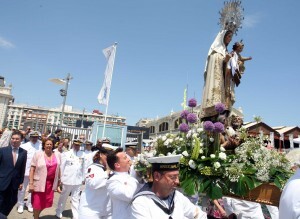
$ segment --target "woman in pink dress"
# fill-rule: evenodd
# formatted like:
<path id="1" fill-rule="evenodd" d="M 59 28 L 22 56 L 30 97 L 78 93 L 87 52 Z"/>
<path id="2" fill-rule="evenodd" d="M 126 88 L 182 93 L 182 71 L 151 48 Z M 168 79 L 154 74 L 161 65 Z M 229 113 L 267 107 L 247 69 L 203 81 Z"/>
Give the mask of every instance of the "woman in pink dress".
<path id="1" fill-rule="evenodd" d="M 53 203 L 54 193 L 60 183 L 59 181 L 60 177 L 60 152 L 53 152 L 53 148 L 54 142 L 52 139 L 47 139 L 43 141 L 43 151 L 36 152 L 32 160 L 31 165 L 29 180 L 29 191 L 32 192 L 32 203 L 33 209 L 34 219 L 38 219 L 40 214 L 43 209 L 51 207 Z"/>

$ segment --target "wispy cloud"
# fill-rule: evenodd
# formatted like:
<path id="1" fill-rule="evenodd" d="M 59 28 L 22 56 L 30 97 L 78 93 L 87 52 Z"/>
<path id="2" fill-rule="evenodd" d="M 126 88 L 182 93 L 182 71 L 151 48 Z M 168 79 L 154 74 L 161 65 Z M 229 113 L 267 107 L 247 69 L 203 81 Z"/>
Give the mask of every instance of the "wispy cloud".
<path id="1" fill-rule="evenodd" d="M 15 45 L 2 37 L 0 37 L 0 47 L 5 48 L 14 48 L 15 46 Z"/>
<path id="2" fill-rule="evenodd" d="M 252 15 L 245 15 L 243 23 L 243 27 L 248 28 L 252 28 L 256 26 L 260 21 L 261 20 L 261 16 L 258 14 L 254 14 Z"/>

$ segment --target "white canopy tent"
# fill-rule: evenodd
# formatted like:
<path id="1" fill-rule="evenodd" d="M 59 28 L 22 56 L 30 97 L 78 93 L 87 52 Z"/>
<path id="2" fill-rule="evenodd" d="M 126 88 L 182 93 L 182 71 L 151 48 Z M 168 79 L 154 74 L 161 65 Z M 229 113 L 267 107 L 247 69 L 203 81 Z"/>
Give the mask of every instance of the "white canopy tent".
<path id="1" fill-rule="evenodd" d="M 300 137 L 293 139 L 293 142 L 299 144 L 300 144 Z"/>

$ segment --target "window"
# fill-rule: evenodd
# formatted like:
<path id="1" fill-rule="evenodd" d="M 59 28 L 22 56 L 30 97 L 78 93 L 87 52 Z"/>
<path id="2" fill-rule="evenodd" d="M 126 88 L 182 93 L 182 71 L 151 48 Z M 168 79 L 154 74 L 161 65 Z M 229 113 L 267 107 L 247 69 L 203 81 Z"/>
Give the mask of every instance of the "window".
<path id="1" fill-rule="evenodd" d="M 155 126 L 150 126 L 150 133 L 155 133 Z"/>
<path id="2" fill-rule="evenodd" d="M 179 126 L 182 122 L 182 118 L 179 118 L 175 120 L 174 123 L 174 128 L 177 129 L 179 128 Z"/>
<path id="3" fill-rule="evenodd" d="M 159 132 L 167 131 L 168 129 L 168 123 L 166 122 L 164 122 L 160 124 L 159 127 Z"/>

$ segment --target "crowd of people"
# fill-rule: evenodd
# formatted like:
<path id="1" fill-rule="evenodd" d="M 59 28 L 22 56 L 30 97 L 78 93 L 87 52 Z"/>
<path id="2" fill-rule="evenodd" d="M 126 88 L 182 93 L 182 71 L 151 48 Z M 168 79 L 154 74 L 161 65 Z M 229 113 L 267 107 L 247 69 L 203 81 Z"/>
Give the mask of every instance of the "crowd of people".
<path id="1" fill-rule="evenodd" d="M 24 131 L 12 130 L 8 145 L 0 148 L 0 218 L 5 218 L 16 205 L 18 214 L 22 214 L 27 206 L 27 211 L 32 212 L 34 219 L 38 219 L 42 210 L 53 206 L 54 192 L 59 192 L 60 194 L 55 214 L 57 218 L 61 218 L 68 198 L 70 196 L 73 219 L 83 219 L 87 218 L 98 219 L 115 219 L 170 218 L 174 219 L 178 218 L 246 218 L 261 219 L 265 218 L 260 204 L 226 197 L 218 200 L 208 200 L 206 208 L 200 206 L 198 202 L 192 202 L 190 198 L 181 193 L 179 188 L 179 163 L 180 155 L 153 158 L 148 161 L 152 164 L 153 182 L 144 182 L 135 172 L 132 162 L 137 155 L 137 144 L 127 144 L 125 149 L 111 145 L 109 139 L 98 139 L 95 146 L 82 135 L 71 142 L 69 138 L 61 138 L 61 130 L 43 137 L 39 132 L 31 130 L 26 138 Z M 283 194 L 282 206 L 287 206 L 281 211 L 283 212 L 288 208 L 292 210 L 291 205 L 287 204 L 287 196 L 294 192 L 287 188 Z M 272 219 L 285 218 L 284 216 L 279 217 L 278 207 L 267 206 Z M 299 172 L 290 183 L 293 189 L 298 179 Z M 24 201 L 27 191 L 28 191 L 26 204 Z M 292 216 L 288 218 L 298 218 Z"/>

